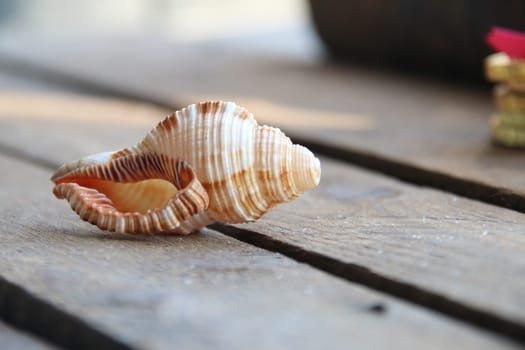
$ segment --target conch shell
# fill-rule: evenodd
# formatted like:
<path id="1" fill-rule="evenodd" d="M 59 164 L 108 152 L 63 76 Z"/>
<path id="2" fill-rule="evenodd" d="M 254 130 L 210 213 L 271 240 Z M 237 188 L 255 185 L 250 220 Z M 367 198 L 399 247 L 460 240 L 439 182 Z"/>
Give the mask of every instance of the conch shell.
<path id="1" fill-rule="evenodd" d="M 237 223 L 255 221 L 275 205 L 295 199 L 306 190 L 315 187 L 319 182 L 321 173 L 319 160 L 305 147 L 293 144 L 279 129 L 267 126 L 258 126 L 252 114 L 231 102 L 214 101 L 193 104 L 169 116 L 158 124 L 138 145 L 118 151 L 100 153 L 65 164 L 57 170 L 51 179 L 55 184 L 53 191 L 57 198 L 67 200 L 79 217 L 105 230 L 122 233 L 138 233 L 151 234 L 160 232 L 188 234 L 214 222 Z"/>

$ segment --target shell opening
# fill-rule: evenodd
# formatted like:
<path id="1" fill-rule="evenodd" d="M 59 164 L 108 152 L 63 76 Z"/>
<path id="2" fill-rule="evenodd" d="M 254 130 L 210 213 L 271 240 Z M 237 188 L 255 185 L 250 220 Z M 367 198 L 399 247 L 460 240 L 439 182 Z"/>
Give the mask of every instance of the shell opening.
<path id="1" fill-rule="evenodd" d="M 94 179 L 78 179 L 67 182 L 73 182 L 83 187 L 93 189 L 104 196 L 111 201 L 113 207 L 121 213 L 132 212 L 145 213 L 150 210 L 165 208 L 170 198 L 174 197 L 178 190 L 173 184 L 168 181 L 160 179 L 151 179 L 130 183 L 123 183 L 106 180 Z"/>
<path id="2" fill-rule="evenodd" d="M 192 168 L 184 162 L 175 160 L 161 155 L 149 154 L 132 154 L 127 149 L 110 155 L 105 162 L 99 164 L 82 160 L 64 165 L 51 177 L 56 185 L 53 191 L 57 198 L 65 198 L 77 214 L 83 219 L 105 230 L 119 232 L 140 233 L 173 232 L 187 234 L 210 223 L 209 218 L 203 214 L 209 205 L 209 197 L 196 176 Z"/>

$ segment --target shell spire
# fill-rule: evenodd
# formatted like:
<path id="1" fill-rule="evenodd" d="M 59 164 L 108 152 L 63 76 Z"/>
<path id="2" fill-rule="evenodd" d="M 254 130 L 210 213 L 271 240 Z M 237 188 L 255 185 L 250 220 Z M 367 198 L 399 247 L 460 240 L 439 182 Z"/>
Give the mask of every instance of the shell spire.
<path id="1" fill-rule="evenodd" d="M 213 222 L 242 223 L 256 220 L 277 204 L 295 199 L 305 191 L 314 187 L 319 183 L 321 172 L 319 160 L 305 147 L 293 144 L 279 129 L 267 126 L 258 126 L 252 114 L 231 102 L 214 101 L 191 105 L 176 112 L 162 121 L 136 146 L 116 152 L 104 152 L 65 164 L 57 170 L 51 179 L 55 184 L 54 193 L 57 197 L 66 199 L 74 210 L 82 219 L 109 231 L 150 234 L 160 232 L 186 234 L 197 230 Z"/>

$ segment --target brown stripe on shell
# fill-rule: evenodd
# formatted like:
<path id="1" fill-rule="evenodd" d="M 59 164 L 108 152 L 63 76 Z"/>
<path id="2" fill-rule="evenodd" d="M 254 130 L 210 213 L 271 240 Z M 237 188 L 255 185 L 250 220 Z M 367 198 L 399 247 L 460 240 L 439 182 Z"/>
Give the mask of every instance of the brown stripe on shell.
<path id="1" fill-rule="evenodd" d="M 122 150 L 115 152 L 112 154 L 111 159 L 114 159 L 124 157 L 132 154 L 131 150 L 127 149 L 122 149 Z"/>
<path id="2" fill-rule="evenodd" d="M 168 131 L 172 129 L 177 127 L 177 121 L 174 113 L 173 113 L 160 122 L 158 127 L 159 127 L 165 131 Z"/>
<path id="3" fill-rule="evenodd" d="M 257 191 L 257 197 L 252 193 L 246 193 L 244 197 L 239 198 L 242 203 L 252 215 L 250 221 L 255 220 L 262 216 L 268 209 L 268 201 L 260 202 L 263 198 L 267 198 L 268 193 L 264 186 Z M 233 202 L 227 200 L 226 195 L 221 195 L 217 200 L 223 203 L 219 211 L 211 208 L 207 211 L 210 213 L 211 217 L 220 218 L 224 221 L 228 218 L 228 222 L 232 223 L 245 222 L 249 218 L 235 219 L 233 204 Z M 229 178 L 216 181 L 212 183 L 207 183 L 203 182 L 202 185 L 207 193 L 212 193 L 218 188 L 224 188 L 227 182 L 232 182 L 238 186 L 242 186 L 246 184 L 245 179 L 251 172 L 248 170 L 242 170 L 242 171 L 231 175 Z M 257 172 L 257 178 L 261 181 L 265 181 L 269 178 L 268 174 L 262 174 L 262 172 Z M 265 191 L 261 199 L 259 195 L 261 190 Z M 212 207 L 215 203 L 212 198 L 209 199 L 213 202 L 210 203 Z"/>
<path id="4" fill-rule="evenodd" d="M 204 102 L 201 102 L 196 105 L 198 111 L 200 112 L 201 116 L 203 116 L 208 113 L 211 114 L 215 114 L 223 104 L 222 101 L 208 101 Z"/>

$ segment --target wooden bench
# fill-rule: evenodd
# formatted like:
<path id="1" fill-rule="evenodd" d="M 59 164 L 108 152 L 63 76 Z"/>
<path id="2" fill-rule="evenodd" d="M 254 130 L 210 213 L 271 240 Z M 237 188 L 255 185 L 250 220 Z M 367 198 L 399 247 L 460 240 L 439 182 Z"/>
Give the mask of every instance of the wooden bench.
<path id="1" fill-rule="evenodd" d="M 520 348 L 525 342 L 525 176 L 524 153 L 491 146 L 487 121 L 493 110 L 489 92 L 481 88 L 353 66 L 343 67 L 318 61 L 314 56 L 291 52 L 281 59 L 235 50 L 234 44 L 177 46 L 155 45 L 147 40 L 133 43 L 145 53 L 137 56 L 135 46 L 113 47 L 101 41 L 85 45 L 68 42 L 40 48 L 38 42 L 17 42 L 0 48 L 0 164 L 3 182 L 0 197 L 0 317 L 8 323 L 43 339 L 33 343 L 0 324 L 2 344 L 27 343 L 26 348 L 48 348 L 45 342 L 68 348 L 166 349 L 181 348 L 269 349 L 280 348 L 426 348 Z M 277 207 L 255 224 L 235 225 L 214 224 L 199 234 L 182 237 L 162 235 L 150 237 L 109 234 L 79 220 L 66 204 L 52 197 L 49 176 L 61 163 L 89 154 L 133 145 L 167 113 L 191 102 L 217 98 L 237 101 L 253 112 L 260 123 L 279 126 L 294 139 L 312 148 L 321 158 L 323 172 L 321 186 L 292 203 Z"/>

